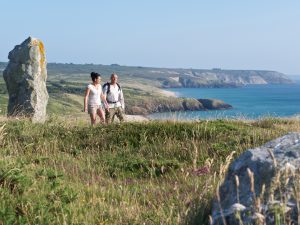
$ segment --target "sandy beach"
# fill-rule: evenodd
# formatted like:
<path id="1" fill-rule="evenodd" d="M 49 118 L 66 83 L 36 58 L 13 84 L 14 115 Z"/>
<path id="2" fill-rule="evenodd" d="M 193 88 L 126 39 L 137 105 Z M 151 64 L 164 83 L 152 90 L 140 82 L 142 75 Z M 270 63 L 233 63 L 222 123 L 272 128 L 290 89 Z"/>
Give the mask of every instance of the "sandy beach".
<path id="1" fill-rule="evenodd" d="M 170 91 L 161 89 L 160 92 L 162 94 L 168 97 L 177 97 L 175 92 Z"/>
<path id="2" fill-rule="evenodd" d="M 149 121 L 149 119 L 142 115 L 125 115 L 125 121 L 128 122 L 144 122 Z"/>

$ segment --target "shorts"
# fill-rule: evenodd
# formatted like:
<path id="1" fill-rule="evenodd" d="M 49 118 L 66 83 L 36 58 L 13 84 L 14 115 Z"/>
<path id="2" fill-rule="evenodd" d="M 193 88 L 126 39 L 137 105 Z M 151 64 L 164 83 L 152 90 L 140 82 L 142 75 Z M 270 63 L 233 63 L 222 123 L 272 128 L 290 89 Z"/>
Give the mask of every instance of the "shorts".
<path id="1" fill-rule="evenodd" d="M 88 112 L 89 114 L 93 114 L 97 113 L 97 110 L 102 109 L 102 106 L 100 105 L 88 105 Z"/>
<path id="2" fill-rule="evenodd" d="M 117 107 L 115 108 L 110 108 L 108 112 L 108 110 L 105 110 L 105 115 L 106 123 L 110 123 L 114 121 L 114 117 L 117 116 L 120 122 L 123 122 L 124 120 L 124 116 L 123 109 L 121 107 Z"/>

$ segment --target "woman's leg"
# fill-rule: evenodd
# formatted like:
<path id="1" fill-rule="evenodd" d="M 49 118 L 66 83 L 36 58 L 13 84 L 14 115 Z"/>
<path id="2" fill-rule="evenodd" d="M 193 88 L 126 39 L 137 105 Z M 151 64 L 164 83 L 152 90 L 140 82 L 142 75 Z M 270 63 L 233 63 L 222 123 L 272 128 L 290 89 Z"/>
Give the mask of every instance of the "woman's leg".
<path id="1" fill-rule="evenodd" d="M 97 111 L 98 116 L 100 117 L 100 121 L 101 123 L 105 123 L 105 116 L 104 112 L 102 108 L 99 108 Z"/>
<path id="2" fill-rule="evenodd" d="M 91 125 L 95 125 L 96 123 L 96 112 L 92 112 L 91 114 L 90 112 Z"/>

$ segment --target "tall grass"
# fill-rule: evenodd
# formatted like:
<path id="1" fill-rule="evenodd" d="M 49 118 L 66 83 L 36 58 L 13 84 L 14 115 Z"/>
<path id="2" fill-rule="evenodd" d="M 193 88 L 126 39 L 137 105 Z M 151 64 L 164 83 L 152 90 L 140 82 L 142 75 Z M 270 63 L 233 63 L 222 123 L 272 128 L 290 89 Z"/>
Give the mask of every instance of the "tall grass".
<path id="1" fill-rule="evenodd" d="M 236 157 L 244 150 L 258 146 L 289 131 L 291 127 L 299 129 L 299 121 L 271 120 L 267 122 L 263 121 L 248 122 L 232 121 L 164 122 L 130 123 L 91 127 L 79 123 L 73 124 L 51 120 L 43 125 L 30 123 L 26 121 L 8 121 L 0 123 L 0 210 L 0 224 L 146 224 L 203 224 L 208 222 L 213 194 L 216 190 L 217 183 L 223 178 L 231 156 Z"/>

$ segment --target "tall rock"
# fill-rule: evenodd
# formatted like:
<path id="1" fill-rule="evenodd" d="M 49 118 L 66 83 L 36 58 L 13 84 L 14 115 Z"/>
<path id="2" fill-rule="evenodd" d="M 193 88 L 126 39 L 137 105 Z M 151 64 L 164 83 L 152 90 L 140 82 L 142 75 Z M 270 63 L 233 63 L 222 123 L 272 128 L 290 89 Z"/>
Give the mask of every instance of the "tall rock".
<path id="1" fill-rule="evenodd" d="M 9 95 L 8 110 L 8 116 L 22 116 L 31 118 L 33 122 L 44 122 L 46 118 L 46 108 L 48 101 L 48 93 L 46 87 L 47 72 L 45 52 L 43 42 L 35 38 L 29 37 L 20 45 L 18 45 L 8 54 L 9 62 L 3 73 Z"/>

